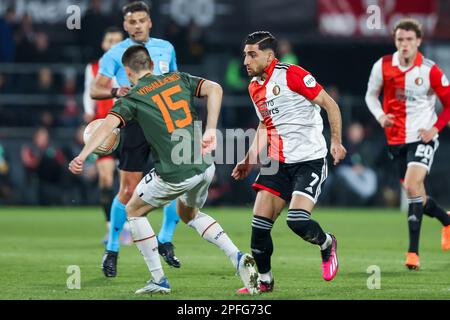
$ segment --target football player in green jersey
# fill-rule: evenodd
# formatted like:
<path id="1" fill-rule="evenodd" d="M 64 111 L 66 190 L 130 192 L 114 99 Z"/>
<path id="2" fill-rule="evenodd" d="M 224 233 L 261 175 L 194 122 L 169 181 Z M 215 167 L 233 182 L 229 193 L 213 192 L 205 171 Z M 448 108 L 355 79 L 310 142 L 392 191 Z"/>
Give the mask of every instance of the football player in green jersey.
<path id="1" fill-rule="evenodd" d="M 153 229 L 145 216 L 151 211 L 164 205 L 172 200 L 177 198 L 177 210 L 182 221 L 196 230 L 203 238 L 219 247 L 229 258 L 244 284 L 252 294 L 258 292 L 257 274 L 253 257 L 246 253 L 242 253 L 234 244 L 216 220 L 199 210 L 205 203 L 208 193 L 208 188 L 214 176 L 215 167 L 213 163 L 208 164 L 207 157 L 216 147 L 216 128 L 222 100 L 222 87 L 216 83 L 181 72 L 173 72 L 157 76 L 152 74 L 153 63 L 145 47 L 137 45 L 127 49 L 121 59 L 127 75 L 134 86 L 126 95 L 118 100 L 103 123 L 91 137 L 79 155 L 73 159 L 69 165 L 70 172 L 80 174 L 83 169 L 83 164 L 88 155 L 108 137 L 116 127 L 124 126 L 127 121 L 136 120 L 142 128 L 146 139 L 154 152 L 155 168 L 141 180 L 126 208 L 133 239 L 144 258 L 152 277 L 145 287 L 135 293 L 170 292 L 170 285 L 164 274 L 157 250 L 158 244 Z M 197 114 L 193 104 L 193 96 L 206 97 L 208 114 L 205 133 L 201 136 L 196 134 L 198 127 Z M 182 137 L 183 153 L 181 161 L 176 151 L 180 144 L 178 139 Z"/>

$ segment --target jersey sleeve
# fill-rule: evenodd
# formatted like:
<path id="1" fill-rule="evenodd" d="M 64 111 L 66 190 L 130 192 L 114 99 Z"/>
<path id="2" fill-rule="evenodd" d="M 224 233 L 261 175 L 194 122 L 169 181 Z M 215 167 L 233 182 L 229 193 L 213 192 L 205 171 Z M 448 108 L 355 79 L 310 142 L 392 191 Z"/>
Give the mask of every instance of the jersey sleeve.
<path id="1" fill-rule="evenodd" d="M 286 76 L 287 82 L 288 87 L 293 91 L 303 96 L 309 100 L 314 100 L 318 95 L 323 88 L 309 72 L 302 68 L 295 65 L 291 65 L 287 70 Z"/>
<path id="2" fill-rule="evenodd" d="M 119 66 L 114 59 L 110 51 L 107 51 L 102 57 L 100 60 L 99 65 L 99 69 L 98 73 L 111 79 L 113 79 L 117 73 L 119 68 Z"/>
<path id="3" fill-rule="evenodd" d="M 90 88 L 94 79 L 93 75 L 92 70 L 91 64 L 88 64 L 85 70 L 85 76 L 83 98 L 83 102 L 85 114 L 92 115 L 96 114 L 95 113 L 95 102 L 90 96 Z"/>
<path id="4" fill-rule="evenodd" d="M 450 85 L 448 80 L 446 76 L 438 66 L 434 64 L 430 71 L 430 84 L 432 88 L 442 103 L 443 105 L 443 110 L 439 115 L 437 120 L 434 126 L 440 131 L 445 127 L 450 120 Z"/>
<path id="5" fill-rule="evenodd" d="M 189 86 L 192 95 L 198 97 L 200 97 L 201 88 L 203 84 L 206 80 L 200 77 L 194 76 L 193 76 L 187 73 L 180 73 L 180 75 L 188 84 L 188 88 Z"/>
<path id="6" fill-rule="evenodd" d="M 169 66 L 169 71 L 171 72 L 176 71 L 178 70 L 177 66 L 176 55 L 175 49 L 172 44 L 171 46 L 170 44 L 172 53 L 171 54 L 171 58 Z"/>
<path id="7" fill-rule="evenodd" d="M 126 125 L 126 123 L 134 119 L 136 110 L 134 105 L 131 101 L 130 103 L 126 98 L 119 98 L 115 103 L 111 110 L 110 109 L 109 114 L 116 116 L 120 121 L 120 128 Z"/>
<path id="8" fill-rule="evenodd" d="M 379 97 L 383 84 L 382 63 L 382 59 L 379 59 L 373 66 L 370 74 L 366 92 L 365 99 L 367 105 L 370 111 L 377 120 L 384 114 L 381 103 Z"/>

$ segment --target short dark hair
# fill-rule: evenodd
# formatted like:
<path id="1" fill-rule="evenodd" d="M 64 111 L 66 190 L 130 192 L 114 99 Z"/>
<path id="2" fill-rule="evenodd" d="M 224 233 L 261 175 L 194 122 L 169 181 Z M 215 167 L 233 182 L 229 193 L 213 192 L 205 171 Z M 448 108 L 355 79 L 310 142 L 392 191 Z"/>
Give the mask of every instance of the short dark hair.
<path id="1" fill-rule="evenodd" d="M 149 5 L 146 2 L 142 1 L 135 1 L 126 5 L 122 8 L 122 12 L 124 16 L 128 14 L 128 13 L 132 13 L 142 11 L 146 12 L 149 16 L 150 14 L 150 9 Z"/>
<path id="2" fill-rule="evenodd" d="M 123 36 L 123 32 L 122 29 L 117 26 L 111 26 L 105 29 L 104 36 L 109 33 L 121 33 Z"/>
<path id="3" fill-rule="evenodd" d="M 395 37 L 396 32 L 399 28 L 400 29 L 408 31 L 414 31 L 416 34 L 417 38 L 422 38 L 423 35 L 422 26 L 419 21 L 416 20 L 411 18 L 405 18 L 400 20 L 395 24 L 395 25 L 393 29 L 393 36 Z"/>
<path id="4" fill-rule="evenodd" d="M 135 72 L 139 72 L 145 70 L 153 70 L 153 62 L 148 51 L 144 46 L 140 45 L 133 45 L 127 49 L 124 53 L 122 57 L 122 64 L 127 67 L 128 67 Z"/>
<path id="5" fill-rule="evenodd" d="M 245 41 L 245 45 L 246 44 L 252 45 L 257 43 L 260 50 L 270 49 L 277 53 L 278 49 L 278 44 L 276 39 L 270 32 L 266 31 L 257 31 L 248 35 Z"/>

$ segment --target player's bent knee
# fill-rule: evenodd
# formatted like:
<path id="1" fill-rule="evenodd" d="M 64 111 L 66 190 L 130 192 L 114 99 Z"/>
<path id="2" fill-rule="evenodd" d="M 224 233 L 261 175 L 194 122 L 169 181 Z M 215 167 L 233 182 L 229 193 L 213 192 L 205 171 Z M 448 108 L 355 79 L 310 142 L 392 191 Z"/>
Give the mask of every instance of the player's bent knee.
<path id="1" fill-rule="evenodd" d="M 404 188 L 406 193 L 408 197 L 413 197 L 420 196 L 421 188 L 421 184 L 417 183 L 413 183 L 405 182 L 404 184 Z"/>
<path id="2" fill-rule="evenodd" d="M 133 194 L 134 190 L 134 188 L 130 188 L 129 186 L 121 186 L 121 187 L 118 194 L 119 199 L 123 204 L 127 204 L 130 200 Z"/>
<path id="3" fill-rule="evenodd" d="M 178 213 L 180 219 L 186 224 L 187 224 L 195 218 L 199 211 L 198 210 L 198 209 L 193 208 L 189 208 L 193 210 L 190 210 L 182 211 Z"/>
<path id="4" fill-rule="evenodd" d="M 196 216 L 199 212 L 199 208 L 195 208 L 189 207 L 180 200 L 177 200 L 177 208 L 176 210 L 179 217 L 185 224 L 187 224 L 196 217 Z"/>

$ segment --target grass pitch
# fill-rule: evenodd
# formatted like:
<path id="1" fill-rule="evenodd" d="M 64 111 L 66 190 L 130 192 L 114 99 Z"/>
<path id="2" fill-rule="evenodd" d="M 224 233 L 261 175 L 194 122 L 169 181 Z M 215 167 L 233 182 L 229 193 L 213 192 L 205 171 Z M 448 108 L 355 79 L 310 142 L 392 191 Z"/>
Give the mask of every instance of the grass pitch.
<path id="1" fill-rule="evenodd" d="M 271 294 L 249 297 L 243 297 L 234 293 L 241 285 L 239 278 L 235 276 L 230 262 L 218 248 L 200 238 L 196 231 L 180 223 L 175 234 L 176 254 L 183 264 L 180 269 L 169 268 L 163 261 L 163 266 L 172 286 L 172 293 L 168 295 L 136 296 L 133 291 L 143 286 L 150 276 L 144 262 L 135 245 L 121 247 L 118 268 L 118 278 L 104 278 L 100 268 L 103 246 L 101 242 L 105 226 L 100 208 L 1 208 L 0 213 L 0 299 L 224 299 L 409 299 L 450 299 L 450 252 L 442 252 L 440 245 L 440 223 L 424 216 L 421 238 L 421 270 L 417 272 L 408 270 L 403 266 L 407 244 L 407 232 L 406 215 L 397 210 L 341 209 L 317 208 L 313 215 L 327 231 L 334 233 L 338 240 L 338 250 L 340 265 L 339 273 L 332 282 L 322 281 L 319 249 L 299 239 L 285 224 L 286 211 L 278 220 L 272 232 L 275 248 L 272 260 L 275 282 L 275 291 Z M 251 208 L 205 208 L 205 212 L 217 219 L 238 247 L 248 252 L 250 239 Z M 66 269 L 72 265 L 80 266 L 81 274 L 81 289 L 68 289 L 66 283 L 69 276 Z M 381 272 L 381 288 L 370 290 L 367 286 L 368 278 L 372 275 L 366 272 L 369 266 L 378 266 Z M 153 228 L 158 231 L 162 218 L 162 211 L 156 211 L 149 216 Z"/>

